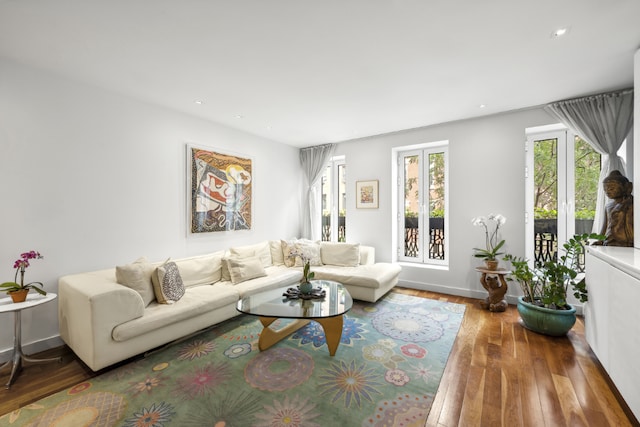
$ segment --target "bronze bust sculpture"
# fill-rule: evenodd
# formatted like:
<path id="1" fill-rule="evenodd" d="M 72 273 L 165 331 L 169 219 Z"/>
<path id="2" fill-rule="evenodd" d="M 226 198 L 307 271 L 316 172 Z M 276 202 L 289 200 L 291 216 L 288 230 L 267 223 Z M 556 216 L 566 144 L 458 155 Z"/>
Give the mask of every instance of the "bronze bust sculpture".
<path id="1" fill-rule="evenodd" d="M 605 235 L 605 240 L 594 242 L 595 245 L 618 246 L 632 247 L 634 242 L 633 217 L 633 196 L 631 195 L 633 187 L 632 183 L 623 175 L 617 170 L 613 170 L 603 181 L 604 192 L 611 201 L 605 207 L 605 219 L 600 234 Z"/>

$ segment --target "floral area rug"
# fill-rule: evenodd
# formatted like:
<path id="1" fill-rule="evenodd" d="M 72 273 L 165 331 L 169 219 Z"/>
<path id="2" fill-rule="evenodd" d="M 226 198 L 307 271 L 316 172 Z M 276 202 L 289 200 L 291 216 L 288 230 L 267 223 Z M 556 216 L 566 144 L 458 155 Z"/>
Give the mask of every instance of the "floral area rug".
<path id="1" fill-rule="evenodd" d="M 262 353 L 257 349 L 257 342 L 262 326 L 254 316 L 241 315 L 173 345 L 1 417 L 0 426 L 17 425 L 24 426 L 135 426 L 139 427 L 190 426 L 246 427 L 251 426 L 323 427 L 330 426 L 424 426 L 445 366 L 463 317 L 465 306 L 394 293 L 390 293 L 375 304 L 357 301 L 345 317 L 341 341 L 334 358 L 329 355 L 321 326 L 314 321 Z"/>

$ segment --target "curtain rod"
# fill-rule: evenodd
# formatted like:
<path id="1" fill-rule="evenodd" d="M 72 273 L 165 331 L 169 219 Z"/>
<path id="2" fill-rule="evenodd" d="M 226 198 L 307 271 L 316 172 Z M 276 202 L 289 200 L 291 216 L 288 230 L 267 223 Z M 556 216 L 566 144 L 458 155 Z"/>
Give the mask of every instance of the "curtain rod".
<path id="1" fill-rule="evenodd" d="M 626 88 L 628 89 L 623 89 L 615 91 L 587 96 L 583 97 L 575 98 L 564 100 L 551 102 L 550 104 L 571 103 L 581 101 L 586 101 L 608 96 L 620 96 L 635 92 L 633 88 Z"/>

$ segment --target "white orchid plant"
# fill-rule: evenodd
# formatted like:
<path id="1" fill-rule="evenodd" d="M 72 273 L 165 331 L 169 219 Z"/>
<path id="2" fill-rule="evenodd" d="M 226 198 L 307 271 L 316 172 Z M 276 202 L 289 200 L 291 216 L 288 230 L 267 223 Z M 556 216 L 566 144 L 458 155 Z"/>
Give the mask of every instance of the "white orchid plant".
<path id="1" fill-rule="evenodd" d="M 308 282 L 314 278 L 315 273 L 310 271 L 310 257 L 302 251 L 297 248 L 290 252 L 288 258 L 295 260 L 299 257 L 303 266 L 303 276 L 299 283 L 304 283 Z"/>
<path id="2" fill-rule="evenodd" d="M 502 254 L 504 252 L 499 252 L 505 243 L 504 239 L 498 241 L 499 237 L 499 228 L 506 223 L 506 218 L 500 214 L 491 214 L 488 216 L 480 216 L 472 219 L 472 224 L 475 226 L 482 226 L 485 231 L 486 248 L 473 248 L 475 252 L 474 257 L 481 258 L 488 260 L 496 260 L 497 256 Z"/>

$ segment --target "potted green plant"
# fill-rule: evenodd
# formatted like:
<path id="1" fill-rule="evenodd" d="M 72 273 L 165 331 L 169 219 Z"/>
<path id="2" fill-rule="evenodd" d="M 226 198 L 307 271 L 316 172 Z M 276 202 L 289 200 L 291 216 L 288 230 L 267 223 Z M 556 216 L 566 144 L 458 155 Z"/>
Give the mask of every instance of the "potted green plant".
<path id="1" fill-rule="evenodd" d="M 505 245 L 505 239 L 498 241 L 498 232 L 501 226 L 506 222 L 506 218 L 500 214 L 491 214 L 487 217 L 482 216 L 471 219 L 474 226 L 483 226 L 485 233 L 485 248 L 472 248 L 475 252 L 474 257 L 483 259 L 486 265 L 488 270 L 496 270 L 498 265 L 497 256 L 504 253 L 499 251 Z M 489 230 L 490 226 L 492 229 L 491 233 Z M 493 221 L 494 225 L 490 225 Z"/>
<path id="2" fill-rule="evenodd" d="M 512 268 L 507 280 L 518 281 L 524 295 L 518 298 L 518 311 L 526 327 L 536 332 L 554 336 L 563 336 L 574 326 L 576 319 L 576 308 L 567 302 L 567 297 L 570 287 L 573 292 L 574 297 L 581 302 L 586 302 L 588 298 L 584 274 L 580 272 L 579 262 L 580 256 L 584 254 L 586 245 L 592 240 L 603 240 L 604 236 L 593 233 L 584 233 L 572 237 L 562 246 L 563 254 L 558 254 L 557 259 L 548 261 L 540 266 L 532 268 L 528 260 L 508 254 L 503 259 L 511 263 Z"/>
<path id="3" fill-rule="evenodd" d="M 34 259 L 40 259 L 44 257 L 39 252 L 33 251 L 22 253 L 19 259 L 15 261 L 14 266 L 16 270 L 15 276 L 13 282 L 7 282 L 0 284 L 0 286 L 7 294 L 11 296 L 14 302 L 24 302 L 30 289 L 33 289 L 41 295 L 46 295 L 46 292 L 42 289 L 44 285 L 40 282 L 32 282 L 25 284 L 24 279 L 26 269 L 30 264 L 29 260 Z M 20 281 L 18 284 L 18 273 L 20 273 Z"/>

